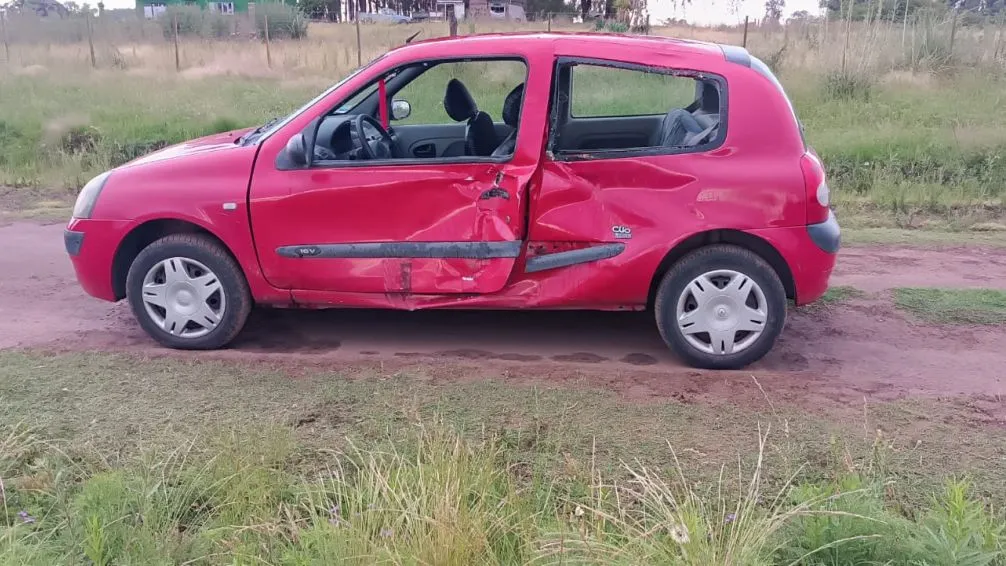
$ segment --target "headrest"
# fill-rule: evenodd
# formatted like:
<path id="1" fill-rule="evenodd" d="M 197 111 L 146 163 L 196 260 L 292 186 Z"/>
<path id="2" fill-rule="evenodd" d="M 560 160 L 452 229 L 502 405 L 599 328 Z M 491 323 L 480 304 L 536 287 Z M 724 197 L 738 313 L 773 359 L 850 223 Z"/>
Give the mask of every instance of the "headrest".
<path id="1" fill-rule="evenodd" d="M 458 122 L 467 120 L 473 116 L 478 110 L 477 106 L 472 96 L 462 82 L 457 79 L 453 78 L 448 82 L 445 93 L 444 102 L 444 107 L 448 115 L 454 120 Z"/>
<path id="2" fill-rule="evenodd" d="M 705 81 L 699 81 L 700 97 L 700 105 L 697 111 L 710 114 L 720 114 L 720 99 L 718 86 L 714 83 Z"/>
<path id="3" fill-rule="evenodd" d="M 502 113 L 502 118 L 505 123 L 510 126 L 516 128 L 518 125 L 525 83 L 521 83 L 511 90 L 506 97 L 503 104 Z"/>

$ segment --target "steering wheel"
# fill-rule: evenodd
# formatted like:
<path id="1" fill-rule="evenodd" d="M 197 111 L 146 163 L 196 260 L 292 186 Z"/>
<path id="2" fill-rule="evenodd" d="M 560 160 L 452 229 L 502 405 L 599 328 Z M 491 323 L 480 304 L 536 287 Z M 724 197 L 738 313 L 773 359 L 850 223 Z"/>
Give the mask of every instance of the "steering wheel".
<path id="1" fill-rule="evenodd" d="M 388 159 L 396 156 L 394 141 L 390 134 L 377 120 L 366 114 L 359 114 L 353 122 L 356 137 L 360 142 L 362 151 L 367 159 Z"/>

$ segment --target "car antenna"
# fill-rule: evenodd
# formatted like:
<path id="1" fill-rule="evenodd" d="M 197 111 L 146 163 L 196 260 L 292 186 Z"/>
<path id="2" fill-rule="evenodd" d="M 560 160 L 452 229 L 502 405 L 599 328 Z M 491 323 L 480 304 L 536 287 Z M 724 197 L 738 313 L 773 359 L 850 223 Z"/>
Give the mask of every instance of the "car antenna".
<path id="1" fill-rule="evenodd" d="M 405 42 L 407 44 L 411 42 L 414 39 L 421 33 L 422 33 L 422 30 L 419 30 L 413 34 L 406 39 Z"/>

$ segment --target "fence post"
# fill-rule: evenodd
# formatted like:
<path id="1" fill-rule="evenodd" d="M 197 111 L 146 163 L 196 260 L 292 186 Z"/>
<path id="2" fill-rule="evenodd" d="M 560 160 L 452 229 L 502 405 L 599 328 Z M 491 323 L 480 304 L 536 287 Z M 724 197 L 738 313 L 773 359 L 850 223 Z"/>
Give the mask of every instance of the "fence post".
<path id="1" fill-rule="evenodd" d="M 269 25 L 268 14 L 264 14 L 264 30 L 265 44 L 267 60 L 267 67 L 271 69 L 272 65 L 271 57 Z"/>
<path id="2" fill-rule="evenodd" d="M 953 11 L 952 27 L 951 30 L 949 44 L 949 53 L 952 57 L 954 51 L 954 47 L 957 28 L 958 20 L 958 11 L 956 6 Z"/>
<path id="3" fill-rule="evenodd" d="M 360 26 L 359 8 L 357 7 L 355 22 L 357 50 L 358 67 L 362 65 L 362 44 Z"/>
<path id="4" fill-rule="evenodd" d="M 1006 11 L 1003 11 L 1000 16 L 1000 20 L 997 32 L 996 32 L 994 45 L 993 58 L 994 62 L 998 60 L 1000 56 L 1000 48 L 1003 36 L 1004 29 L 1004 25 L 1006 25 Z"/>
<path id="5" fill-rule="evenodd" d="M 89 52 L 90 56 L 90 60 L 92 68 L 96 68 L 96 60 L 94 48 L 93 37 L 93 27 L 91 22 L 91 18 L 90 11 L 88 11 L 85 17 L 88 36 Z"/>
<path id="6" fill-rule="evenodd" d="M 744 25 L 742 47 L 746 48 L 747 44 L 748 32 L 749 20 L 749 16 L 745 16 Z"/>
<path id="7" fill-rule="evenodd" d="M 172 21 L 173 29 L 173 35 L 174 51 L 176 67 L 176 72 L 180 70 L 180 56 L 178 34 L 178 25 L 177 14 L 173 14 L 173 23 Z"/>
<path id="8" fill-rule="evenodd" d="M 455 12 L 454 11 L 454 4 L 447 4 L 445 8 L 448 12 L 449 35 L 453 37 L 457 35 L 457 30 L 458 24 Z"/>
<path id="9" fill-rule="evenodd" d="M 6 14 L 0 16 L 0 33 L 2 33 L 2 37 L 5 51 L 5 60 L 8 64 L 10 61 L 10 53 L 6 25 Z"/>
<path id="10" fill-rule="evenodd" d="M 551 33 L 552 21 L 552 14 L 550 11 L 547 15 L 547 31 Z"/>

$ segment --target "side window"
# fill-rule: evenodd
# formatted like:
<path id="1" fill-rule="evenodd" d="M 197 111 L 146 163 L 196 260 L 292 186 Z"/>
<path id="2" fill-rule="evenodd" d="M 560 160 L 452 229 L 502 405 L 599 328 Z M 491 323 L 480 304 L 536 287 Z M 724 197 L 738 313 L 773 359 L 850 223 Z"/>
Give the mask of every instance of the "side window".
<path id="1" fill-rule="evenodd" d="M 484 112 L 496 123 L 504 122 L 503 111 L 505 99 L 514 87 L 524 82 L 527 72 L 526 65 L 520 60 L 489 60 L 440 63 L 432 67 L 395 94 L 396 99 L 408 101 L 411 106 L 411 113 L 406 119 L 396 121 L 394 125 L 435 124 L 450 124 L 458 122 L 448 114 L 444 101 L 448 83 L 453 79 L 460 81 L 471 95 L 479 111 Z"/>
<path id="2" fill-rule="evenodd" d="M 572 82 L 571 113 L 574 118 L 585 117 L 608 117 L 665 114 L 672 108 L 685 108 L 695 99 L 696 81 L 691 78 L 625 68 L 594 65 L 576 65 L 572 71 Z"/>
<path id="3" fill-rule="evenodd" d="M 585 152 L 638 151 L 665 153 L 697 151 L 709 147 L 722 138 L 721 91 L 722 81 L 717 78 L 654 69 L 650 67 L 618 66 L 584 62 L 569 63 L 568 98 L 568 111 L 562 110 L 553 125 L 556 130 L 552 147 L 559 152 L 581 153 Z M 557 95 L 562 99 L 562 82 Z"/>

